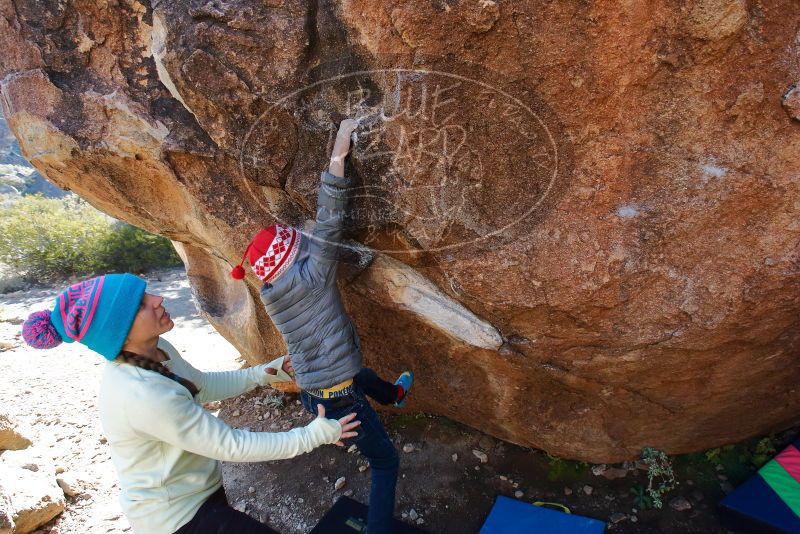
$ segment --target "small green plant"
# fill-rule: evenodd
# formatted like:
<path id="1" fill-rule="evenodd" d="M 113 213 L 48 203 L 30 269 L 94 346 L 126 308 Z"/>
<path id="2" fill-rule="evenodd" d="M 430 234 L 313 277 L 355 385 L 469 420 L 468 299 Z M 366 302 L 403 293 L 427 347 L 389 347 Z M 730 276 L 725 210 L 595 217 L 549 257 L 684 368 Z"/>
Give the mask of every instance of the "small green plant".
<path id="1" fill-rule="evenodd" d="M 408 414 L 410 413 L 402 413 L 392 417 L 392 418 L 387 421 L 387 425 L 393 430 L 403 430 L 413 428 L 421 428 L 428 423 L 426 414 L 422 413 Z"/>
<path id="2" fill-rule="evenodd" d="M 750 462 L 755 469 L 758 469 L 768 462 L 776 453 L 777 451 L 773 441 L 772 437 L 764 437 L 757 442 L 754 448 Z"/>
<path id="3" fill-rule="evenodd" d="M 671 461 L 664 452 L 654 448 L 649 447 L 645 447 L 642 452 L 642 458 L 648 467 L 648 483 L 647 492 L 651 499 L 653 507 L 660 509 L 663 505 L 662 497 L 677 485 Z"/>
<path id="4" fill-rule="evenodd" d="M 281 396 L 269 396 L 264 398 L 263 404 L 271 409 L 278 409 L 283 407 L 284 403 L 284 398 L 281 394 Z"/>
<path id="5" fill-rule="evenodd" d="M 705 451 L 704 456 L 707 461 L 718 470 L 723 469 L 729 474 L 740 474 L 746 478 L 750 472 L 758 469 L 771 459 L 777 452 L 774 436 L 768 436 L 756 440 L 735 444 L 730 444 Z"/>
<path id="6" fill-rule="evenodd" d="M 715 449 L 710 449 L 705 452 L 705 458 L 713 465 L 719 465 L 722 463 L 721 456 L 721 448 L 713 448 Z"/>
<path id="7" fill-rule="evenodd" d="M 546 456 L 549 467 L 547 475 L 549 481 L 569 480 L 576 479 L 590 468 L 590 464 L 586 462 L 568 460 L 546 453 Z"/>
<path id="8" fill-rule="evenodd" d="M 634 496 L 634 505 L 638 508 L 644 510 L 648 509 L 653 508 L 654 503 L 647 490 L 641 485 L 631 488 L 631 492 Z"/>

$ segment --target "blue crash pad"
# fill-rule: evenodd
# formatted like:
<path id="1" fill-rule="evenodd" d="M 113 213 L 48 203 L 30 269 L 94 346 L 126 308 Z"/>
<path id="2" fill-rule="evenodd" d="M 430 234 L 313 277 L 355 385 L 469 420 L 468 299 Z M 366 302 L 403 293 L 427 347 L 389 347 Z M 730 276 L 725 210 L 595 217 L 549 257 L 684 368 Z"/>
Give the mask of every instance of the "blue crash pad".
<path id="1" fill-rule="evenodd" d="M 528 503 L 502 496 L 498 496 L 490 513 L 479 534 L 602 534 L 605 530 L 605 522 L 533 505 Z"/>
<path id="2" fill-rule="evenodd" d="M 785 533 L 800 534 L 800 518 L 790 509 L 761 476 L 757 474 L 748 480 L 721 501 L 719 505 L 729 526 L 740 532 L 751 532 L 760 534 L 777 533 Z"/>

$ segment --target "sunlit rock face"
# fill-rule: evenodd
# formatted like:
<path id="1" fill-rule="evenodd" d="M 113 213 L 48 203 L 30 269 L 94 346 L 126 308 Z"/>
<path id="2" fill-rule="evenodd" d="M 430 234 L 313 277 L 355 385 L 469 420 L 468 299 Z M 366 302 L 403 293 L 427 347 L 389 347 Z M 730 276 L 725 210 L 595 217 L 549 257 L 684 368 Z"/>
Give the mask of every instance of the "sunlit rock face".
<path id="1" fill-rule="evenodd" d="M 167 236 L 178 244 L 199 302 L 212 323 L 254 364 L 282 353 L 285 347 L 259 302 L 257 279 L 236 282 L 228 276 L 253 232 L 276 221 L 310 230 L 320 171 L 326 167 L 337 124 L 344 116 L 361 119 L 346 171 L 356 178 L 339 275 L 340 288 L 359 333 L 367 363 L 388 378 L 413 367 L 417 377 L 409 409 L 445 415 L 503 439 L 571 458 L 608 462 L 635 457 L 644 445 L 676 453 L 707 448 L 791 425 L 800 416 L 800 296 L 800 105 L 800 16 L 793 1 L 634 2 L 618 6 L 570 2 L 340 0 L 336 1 L 263 0 L 135 2 L 0 0 L 0 91 L 5 115 L 26 156 L 48 178 L 114 216 Z"/>

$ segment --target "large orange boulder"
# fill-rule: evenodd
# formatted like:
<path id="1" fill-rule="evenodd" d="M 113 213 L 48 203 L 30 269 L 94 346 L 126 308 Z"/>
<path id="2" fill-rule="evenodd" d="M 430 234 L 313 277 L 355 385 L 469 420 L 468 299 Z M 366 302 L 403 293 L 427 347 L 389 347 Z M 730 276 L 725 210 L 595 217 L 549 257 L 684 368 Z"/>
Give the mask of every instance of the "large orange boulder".
<path id="1" fill-rule="evenodd" d="M 800 420 L 800 313 L 800 14 L 791 0 L 597 3 L 578 2 L 297 0 L 117 1 L 0 0 L 0 88 L 4 113 L 26 156 L 48 178 L 114 216 L 170 237 L 183 255 L 197 298 L 210 321 L 252 362 L 266 361 L 285 349 L 259 302 L 257 279 L 236 282 L 228 276 L 253 232 L 276 221 L 310 229 L 320 170 L 325 169 L 336 126 L 344 116 L 361 119 L 347 171 L 357 178 L 339 285 L 360 334 L 367 363 L 388 378 L 409 367 L 418 374 L 411 409 L 445 415 L 501 438 L 563 456 L 602 462 L 634 458 L 645 445 L 677 453 L 707 448 L 788 426 Z"/>

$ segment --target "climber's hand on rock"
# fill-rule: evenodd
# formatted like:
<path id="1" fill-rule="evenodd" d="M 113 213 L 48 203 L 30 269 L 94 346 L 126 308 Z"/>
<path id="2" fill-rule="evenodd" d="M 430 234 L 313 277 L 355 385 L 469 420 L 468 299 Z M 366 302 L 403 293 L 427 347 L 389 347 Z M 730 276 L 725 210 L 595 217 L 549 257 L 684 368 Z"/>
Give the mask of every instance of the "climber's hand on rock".
<path id="1" fill-rule="evenodd" d="M 353 119 L 344 119 L 340 124 L 332 152 L 329 168 L 329 172 L 335 176 L 344 177 L 344 160 L 350 149 L 350 138 L 352 133 L 358 125 L 358 121 Z"/>
<path id="2" fill-rule="evenodd" d="M 352 133 L 358 126 L 359 122 L 354 119 L 344 119 L 340 124 L 339 129 L 337 134 L 337 138 L 343 138 L 349 141 Z"/>
<path id="3" fill-rule="evenodd" d="M 357 121 L 353 119 L 346 119 L 341 122 L 339 127 L 331 156 L 331 163 L 342 163 L 350 148 L 350 141 L 352 133 L 358 125 Z"/>

